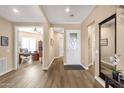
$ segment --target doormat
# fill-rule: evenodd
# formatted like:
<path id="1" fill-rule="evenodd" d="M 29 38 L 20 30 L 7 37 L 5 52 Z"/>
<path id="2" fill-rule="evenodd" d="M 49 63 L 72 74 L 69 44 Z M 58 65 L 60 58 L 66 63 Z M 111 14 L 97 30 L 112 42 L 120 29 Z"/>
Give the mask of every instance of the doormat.
<path id="1" fill-rule="evenodd" d="M 84 68 L 80 65 L 64 65 L 64 70 L 84 70 Z"/>

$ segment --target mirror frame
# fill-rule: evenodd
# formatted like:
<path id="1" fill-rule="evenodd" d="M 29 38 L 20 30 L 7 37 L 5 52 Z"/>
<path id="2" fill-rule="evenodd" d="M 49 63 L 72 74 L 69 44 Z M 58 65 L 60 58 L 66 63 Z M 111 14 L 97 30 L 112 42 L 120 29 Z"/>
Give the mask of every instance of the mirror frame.
<path id="1" fill-rule="evenodd" d="M 101 44 L 100 46 L 101 38 L 101 25 L 113 19 L 115 19 L 115 51 L 114 49 L 116 55 L 117 44 L 116 46 L 117 41 L 116 43 L 117 39 L 116 26 L 116 14 L 114 14 L 111 16 L 99 23 L 99 75 L 104 81 L 105 79 L 105 74 L 101 72 Z"/>

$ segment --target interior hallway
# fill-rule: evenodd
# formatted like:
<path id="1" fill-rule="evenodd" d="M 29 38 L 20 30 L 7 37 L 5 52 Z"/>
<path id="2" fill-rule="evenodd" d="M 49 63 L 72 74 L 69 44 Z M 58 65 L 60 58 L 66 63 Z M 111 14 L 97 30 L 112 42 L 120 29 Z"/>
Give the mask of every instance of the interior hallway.
<path id="1" fill-rule="evenodd" d="M 0 77 L 0 87 L 3 88 L 7 87 L 18 88 L 41 88 L 39 87 L 48 88 L 53 88 L 51 87 L 58 88 L 88 88 L 99 87 L 103 87 L 94 79 L 93 74 L 93 67 L 88 70 L 64 70 L 64 68 L 63 64 L 62 59 L 56 59 L 53 63 L 51 67 L 50 67 L 48 71 L 44 71 L 43 72 L 41 63 L 37 62 L 35 62 L 31 64 L 27 64 L 22 67 L 20 67 L 17 71 L 13 71 L 7 74 Z"/>

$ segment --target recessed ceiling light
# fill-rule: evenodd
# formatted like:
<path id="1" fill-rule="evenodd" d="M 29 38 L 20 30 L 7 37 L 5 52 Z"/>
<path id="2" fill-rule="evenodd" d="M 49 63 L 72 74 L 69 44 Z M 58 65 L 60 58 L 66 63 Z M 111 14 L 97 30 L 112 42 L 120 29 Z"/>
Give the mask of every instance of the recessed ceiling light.
<path id="1" fill-rule="evenodd" d="M 13 9 L 13 12 L 18 13 L 19 11 L 17 9 Z"/>
<path id="2" fill-rule="evenodd" d="M 69 13 L 67 12 L 70 12 L 70 8 L 66 8 L 65 11 L 65 12 Z"/>

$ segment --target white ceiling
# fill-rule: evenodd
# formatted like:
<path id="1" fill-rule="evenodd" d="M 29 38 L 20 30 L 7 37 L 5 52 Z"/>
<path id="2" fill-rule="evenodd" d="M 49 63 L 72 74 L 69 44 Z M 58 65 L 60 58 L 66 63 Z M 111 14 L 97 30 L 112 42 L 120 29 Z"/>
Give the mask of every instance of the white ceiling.
<path id="1" fill-rule="evenodd" d="M 45 12 L 48 19 L 51 24 L 80 24 L 88 15 L 93 9 L 96 6 L 90 5 L 67 5 L 69 6 L 61 5 L 43 5 L 44 12 Z M 41 22 L 41 23 L 43 22 L 42 15 L 40 9 L 37 5 L 0 5 L 0 16 L 1 16 L 9 20 L 9 21 L 16 22 Z M 68 7 L 69 7 L 71 11 L 68 13 L 65 12 L 65 8 Z M 19 12 L 14 14 L 13 9 L 17 9 Z M 71 14 L 75 15 L 72 17 L 70 17 Z"/>
<path id="2" fill-rule="evenodd" d="M 38 6 L 34 5 L 0 5 L 0 16 L 1 16 L 9 20 L 9 21 L 16 22 L 42 22 L 42 19 L 41 12 Z M 19 12 L 18 13 L 14 13 L 13 10 L 13 9 L 17 9 Z"/>
<path id="3" fill-rule="evenodd" d="M 49 23 L 56 24 L 73 24 L 77 23 L 75 24 L 80 24 L 89 14 L 94 8 L 96 6 L 90 5 L 67 5 L 69 6 L 65 5 L 44 5 L 43 8 L 47 16 L 49 21 L 51 22 Z M 68 7 L 70 8 L 70 12 L 68 13 L 65 12 L 65 8 L 66 8 Z M 71 14 L 75 15 L 72 17 L 70 17 Z"/>
<path id="4" fill-rule="evenodd" d="M 62 33 L 64 33 L 64 28 L 55 27 L 53 28 L 55 32 Z"/>

